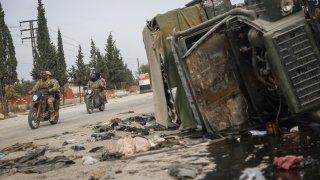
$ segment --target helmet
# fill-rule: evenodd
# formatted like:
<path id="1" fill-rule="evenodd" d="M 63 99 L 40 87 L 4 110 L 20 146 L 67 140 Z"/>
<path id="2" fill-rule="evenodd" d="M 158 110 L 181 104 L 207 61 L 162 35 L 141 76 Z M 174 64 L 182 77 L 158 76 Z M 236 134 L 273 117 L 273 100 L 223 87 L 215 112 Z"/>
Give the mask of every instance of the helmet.
<path id="1" fill-rule="evenodd" d="M 95 81 L 96 79 L 96 77 L 94 73 L 90 74 L 90 79 L 91 81 Z"/>
<path id="2" fill-rule="evenodd" d="M 95 73 L 95 75 L 96 79 L 100 79 L 101 77 L 100 73 Z"/>
<path id="3" fill-rule="evenodd" d="M 49 71 L 45 71 L 45 74 L 51 76 L 52 76 L 51 72 Z"/>

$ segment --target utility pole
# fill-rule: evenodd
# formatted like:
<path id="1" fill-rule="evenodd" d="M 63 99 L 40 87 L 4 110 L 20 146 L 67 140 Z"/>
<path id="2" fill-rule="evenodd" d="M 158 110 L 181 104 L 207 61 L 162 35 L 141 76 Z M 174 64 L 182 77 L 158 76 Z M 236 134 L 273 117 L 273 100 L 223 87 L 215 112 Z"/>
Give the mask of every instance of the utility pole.
<path id="1" fill-rule="evenodd" d="M 34 24 L 33 23 L 39 20 L 28 20 L 26 21 L 22 21 L 18 22 L 20 23 L 20 27 L 21 29 L 21 24 L 25 23 L 29 23 L 29 29 L 23 29 L 19 30 L 21 31 L 21 35 L 22 37 L 22 32 L 26 31 L 30 31 L 30 37 L 26 37 L 20 39 L 22 39 L 22 43 L 23 45 L 23 40 L 27 39 L 31 39 L 32 52 L 33 58 L 33 64 L 34 66 L 37 55 L 37 51 L 35 31 L 36 30 L 39 28 L 34 28 Z"/>
<path id="2" fill-rule="evenodd" d="M 140 71 L 139 59 L 137 57 L 138 70 L 139 76 L 141 74 Z"/>

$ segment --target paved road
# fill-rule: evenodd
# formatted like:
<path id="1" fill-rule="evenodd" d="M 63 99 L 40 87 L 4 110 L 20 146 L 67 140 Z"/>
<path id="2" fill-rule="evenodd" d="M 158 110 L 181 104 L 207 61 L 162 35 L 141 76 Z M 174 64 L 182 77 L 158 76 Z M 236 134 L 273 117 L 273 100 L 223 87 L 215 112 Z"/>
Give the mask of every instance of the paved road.
<path id="1" fill-rule="evenodd" d="M 18 115 L 18 117 L 0 121 L 0 149 L 8 146 L 18 142 L 29 142 L 34 140 L 34 138 L 48 136 L 48 135 L 57 134 L 68 131 L 75 131 L 85 125 L 92 124 L 99 122 L 105 122 L 116 116 L 120 113 L 129 111 L 133 111 L 136 113 L 147 113 L 154 112 L 152 93 L 147 93 L 141 94 L 127 96 L 122 98 L 110 99 L 108 104 L 106 104 L 106 111 L 101 112 L 97 109 L 95 109 L 93 114 L 89 114 L 86 112 L 85 105 L 81 104 L 74 106 L 64 108 L 60 109 L 60 118 L 58 124 L 54 125 L 50 125 L 49 122 L 45 122 L 41 123 L 39 128 L 35 130 L 31 130 L 28 125 L 27 118 L 27 113 Z"/>

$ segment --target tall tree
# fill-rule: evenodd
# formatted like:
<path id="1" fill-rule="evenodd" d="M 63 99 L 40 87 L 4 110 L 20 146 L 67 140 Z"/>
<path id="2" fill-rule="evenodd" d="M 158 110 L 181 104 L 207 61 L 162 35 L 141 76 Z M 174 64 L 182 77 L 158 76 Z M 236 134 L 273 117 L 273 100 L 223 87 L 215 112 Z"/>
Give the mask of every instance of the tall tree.
<path id="1" fill-rule="evenodd" d="M 64 54 L 62 38 L 61 33 L 59 28 L 58 33 L 58 41 L 57 46 L 58 44 L 57 51 L 57 66 L 54 67 L 55 70 L 54 75 L 55 77 L 58 81 L 61 87 L 63 87 L 67 81 L 67 76 L 66 63 Z"/>
<path id="2" fill-rule="evenodd" d="M 60 29 L 58 29 L 57 50 L 57 55 L 56 62 L 57 60 L 56 66 L 53 67 L 54 73 L 53 73 L 55 78 L 57 79 L 59 83 L 61 88 L 60 87 L 62 93 L 64 94 L 63 97 L 63 105 L 65 102 L 65 88 L 64 86 L 67 82 L 67 70 L 63 47 L 62 37 L 61 34 Z"/>
<path id="3" fill-rule="evenodd" d="M 89 65 L 90 69 L 91 69 L 95 70 L 97 67 L 97 49 L 95 44 L 93 40 L 94 39 L 91 39 L 91 43 L 90 58 Z"/>
<path id="4" fill-rule="evenodd" d="M 86 84 L 89 79 L 89 69 L 87 65 L 85 64 L 83 59 L 84 57 L 83 55 L 81 46 L 79 44 L 79 48 L 76 62 L 76 66 L 74 70 L 74 74 L 73 79 L 75 84 L 77 84 L 79 88 L 79 92 L 81 93 L 81 86 L 87 85 Z M 81 101 L 81 95 L 80 97 L 80 103 Z"/>
<path id="5" fill-rule="evenodd" d="M 0 99 L 3 105 L 2 108 L 2 112 L 5 114 L 9 113 L 8 112 L 8 102 L 6 96 L 6 88 L 8 88 L 17 81 L 17 71 L 16 73 L 17 61 L 15 55 L 15 49 L 13 43 L 12 37 L 4 19 L 5 15 L 4 11 L 3 11 L 1 3 L 0 4 Z"/>
<path id="6" fill-rule="evenodd" d="M 106 48 L 106 53 L 105 57 L 107 62 L 108 74 L 109 74 L 108 79 L 108 83 L 109 87 L 116 88 L 116 89 L 123 88 L 123 85 L 128 84 L 126 80 L 132 79 L 132 72 L 130 76 L 128 72 L 131 72 L 124 63 L 120 51 L 116 46 L 111 33 L 110 33 L 107 39 Z"/>
<path id="7" fill-rule="evenodd" d="M 37 55 L 33 69 L 31 73 L 32 76 L 35 80 L 39 78 L 39 72 L 45 70 L 49 70 L 53 69 L 56 65 L 56 57 L 57 59 L 55 48 L 53 44 L 51 43 L 47 25 L 47 20 L 45 16 L 45 10 L 42 3 L 42 0 L 38 0 L 38 18 L 37 16 L 38 21 L 37 40 Z"/>
<path id="8" fill-rule="evenodd" d="M 106 59 L 105 61 L 105 57 L 103 57 L 103 56 L 100 52 L 98 48 L 96 54 L 97 54 L 97 58 L 95 59 L 97 59 L 96 63 L 97 61 L 97 66 L 95 70 L 95 71 L 100 73 L 102 78 L 107 79 L 108 79 L 109 74 Z"/>

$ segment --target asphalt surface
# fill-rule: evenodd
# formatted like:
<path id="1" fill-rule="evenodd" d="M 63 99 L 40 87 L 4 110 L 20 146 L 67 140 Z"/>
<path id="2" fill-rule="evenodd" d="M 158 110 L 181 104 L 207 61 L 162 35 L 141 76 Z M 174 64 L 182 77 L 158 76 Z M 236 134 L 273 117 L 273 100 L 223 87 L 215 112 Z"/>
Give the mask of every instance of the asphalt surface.
<path id="1" fill-rule="evenodd" d="M 131 111 L 133 111 L 136 113 L 147 113 L 154 112 L 154 108 L 153 104 L 152 93 L 146 93 L 144 94 L 138 94 L 126 96 L 121 98 L 109 99 L 107 104 L 105 110 L 101 112 L 97 109 L 94 110 L 93 114 L 88 114 L 85 107 L 85 104 L 80 104 L 73 106 L 62 108 L 60 110 L 60 116 L 58 124 L 52 125 L 48 122 L 41 122 L 39 128 L 34 130 L 30 129 L 28 125 L 27 119 L 28 117 L 27 112 L 18 115 L 18 117 L 8 119 L 0 121 L 0 149 L 11 145 L 15 143 L 32 142 L 36 138 L 43 137 L 47 135 L 58 134 L 68 131 L 76 131 L 80 128 L 86 125 L 105 121 L 115 117 L 120 113 Z"/>

